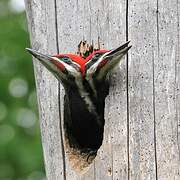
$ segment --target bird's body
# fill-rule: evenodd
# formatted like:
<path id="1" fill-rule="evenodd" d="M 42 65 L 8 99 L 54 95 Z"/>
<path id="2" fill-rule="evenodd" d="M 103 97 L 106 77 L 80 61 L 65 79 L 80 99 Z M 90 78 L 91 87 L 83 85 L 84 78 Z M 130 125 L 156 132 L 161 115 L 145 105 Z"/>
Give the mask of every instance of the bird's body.
<path id="1" fill-rule="evenodd" d="M 99 148 L 102 142 L 103 135 L 104 119 L 104 111 L 105 97 L 107 96 L 108 92 L 108 84 L 105 86 L 98 87 L 98 96 L 99 98 L 93 96 L 93 92 L 89 85 L 86 84 L 89 82 L 85 81 L 83 85 L 86 93 L 86 96 L 82 97 L 76 87 L 66 88 L 65 92 L 64 105 L 64 123 L 67 133 L 71 145 L 76 146 L 81 149 L 94 149 L 94 150 Z M 93 109 L 91 109 L 91 107 L 87 108 L 87 102 L 86 98 L 91 100 L 91 102 L 90 102 Z"/>
<path id="2" fill-rule="evenodd" d="M 27 50 L 52 72 L 63 85 L 65 90 L 64 107 L 64 124 L 66 135 L 68 138 L 70 146 L 81 150 L 88 149 L 95 151 L 101 146 L 103 138 L 104 124 L 104 113 L 105 99 L 108 93 L 109 87 L 107 79 L 106 81 L 106 76 L 110 70 L 114 68 L 118 64 L 120 60 L 127 52 L 131 46 L 128 47 L 128 42 L 123 45 L 111 51 L 107 50 L 101 50 L 92 52 L 88 57 L 84 58 L 78 55 L 70 54 L 61 54 L 50 56 L 44 55 L 34 50 L 28 49 Z"/>

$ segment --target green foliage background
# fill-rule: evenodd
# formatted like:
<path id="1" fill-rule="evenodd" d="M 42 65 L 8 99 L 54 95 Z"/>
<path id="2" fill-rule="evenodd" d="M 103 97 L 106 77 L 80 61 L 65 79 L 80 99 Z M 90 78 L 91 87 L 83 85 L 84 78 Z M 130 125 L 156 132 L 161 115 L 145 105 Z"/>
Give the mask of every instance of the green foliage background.
<path id="1" fill-rule="evenodd" d="M 45 179 L 41 144 L 40 140 L 39 123 L 38 119 L 36 98 L 34 77 L 31 56 L 25 51 L 25 47 L 30 47 L 29 43 L 25 12 L 13 12 L 9 6 L 9 0 L 0 0 L 0 180 L 40 180 Z"/>

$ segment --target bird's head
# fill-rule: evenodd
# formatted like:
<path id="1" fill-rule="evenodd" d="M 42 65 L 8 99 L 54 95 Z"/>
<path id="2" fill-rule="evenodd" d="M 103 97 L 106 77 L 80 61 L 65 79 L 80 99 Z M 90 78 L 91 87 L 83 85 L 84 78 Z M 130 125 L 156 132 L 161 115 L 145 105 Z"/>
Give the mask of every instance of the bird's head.
<path id="1" fill-rule="evenodd" d="M 63 83 L 63 85 L 68 84 L 74 84 L 75 81 L 82 81 L 86 80 L 88 81 L 93 79 L 97 81 L 101 81 L 105 78 L 107 74 L 120 60 L 127 52 L 130 48 L 131 46 L 128 47 L 129 42 L 126 42 L 126 43 L 119 47 L 113 50 L 98 50 L 91 53 L 88 57 L 84 58 L 79 55 L 73 54 L 65 54 L 49 55 L 45 55 L 35 50 L 28 48 L 26 48 L 29 53 L 30 53 L 37 59 L 50 71 L 55 75 L 55 77 Z"/>

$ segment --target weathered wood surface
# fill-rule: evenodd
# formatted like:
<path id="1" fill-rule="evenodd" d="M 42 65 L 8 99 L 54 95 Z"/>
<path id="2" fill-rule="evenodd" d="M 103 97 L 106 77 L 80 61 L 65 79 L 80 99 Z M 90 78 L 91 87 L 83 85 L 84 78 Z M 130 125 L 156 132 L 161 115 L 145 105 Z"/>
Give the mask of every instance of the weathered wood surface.
<path id="1" fill-rule="evenodd" d="M 60 125 L 59 104 L 59 100 L 58 98 L 59 94 L 58 83 L 51 73 L 46 70 L 38 61 L 34 61 L 36 80 L 37 92 L 39 108 L 41 130 L 43 150 L 45 163 L 46 173 L 47 177 L 51 180 L 55 179 L 59 180 L 64 178 L 64 171 L 63 152 L 61 138 Z M 34 0 L 35 1 L 27 0 L 26 3 L 27 14 L 28 24 L 30 32 L 31 42 L 33 48 L 38 50 L 43 53 L 56 54 L 57 52 L 57 44 L 56 23 L 55 16 L 56 18 L 55 5 L 54 1 Z"/>
<path id="2" fill-rule="evenodd" d="M 110 93 L 106 100 L 106 107 L 105 111 L 106 119 L 104 137 L 103 143 L 94 162 L 91 165 L 88 171 L 80 175 L 71 168 L 63 143 L 64 142 L 62 124 L 63 126 L 63 116 L 62 111 L 63 107 L 63 92 L 55 78 L 43 67 L 34 60 L 37 90 L 41 123 L 41 131 L 46 170 L 48 180 L 104 180 L 124 180 L 128 179 L 137 180 L 165 180 L 180 179 L 180 142 L 179 138 L 180 132 L 180 41 L 179 11 L 180 3 L 178 0 L 159 0 L 155 1 L 141 0 L 142 1 L 134 0 L 93 0 L 89 1 L 79 0 L 25 0 L 29 27 L 31 37 L 32 47 L 44 53 L 54 54 L 58 52 L 75 52 L 79 42 L 83 39 L 97 43 L 98 37 L 105 48 L 109 49 L 115 47 L 124 42 L 129 38 L 133 46 L 129 53 L 111 75 L 111 84 Z"/>
<path id="3" fill-rule="evenodd" d="M 178 142 L 179 136 L 179 132 L 180 124 L 178 124 L 178 119 L 177 114 L 180 110 L 175 105 L 179 104 L 178 97 L 180 92 L 176 86 L 179 85 L 180 81 L 176 80 L 180 72 L 177 71 L 177 67 L 179 63 L 178 55 L 180 54 L 179 47 L 179 17 L 178 17 L 180 10 L 177 3 L 180 1 L 174 0 L 170 1 L 166 0 L 163 1 L 159 1 L 158 4 L 157 25 L 158 23 L 157 32 L 157 57 L 154 61 L 154 77 L 155 99 L 155 109 L 156 129 L 157 165 L 157 175 L 164 179 L 180 179 L 180 151 Z"/>
<path id="4" fill-rule="evenodd" d="M 129 110 L 129 157 L 130 175 L 130 179 L 156 179 L 156 152 L 155 139 L 154 98 L 154 93 L 153 80 L 154 76 L 153 71 L 153 62 L 157 45 L 156 24 L 156 1 L 151 1 L 146 0 L 142 1 L 129 1 L 129 23 L 128 27 L 129 39 L 131 39 L 133 46 L 132 50 L 129 54 L 128 65 L 129 63 L 128 74 Z"/>

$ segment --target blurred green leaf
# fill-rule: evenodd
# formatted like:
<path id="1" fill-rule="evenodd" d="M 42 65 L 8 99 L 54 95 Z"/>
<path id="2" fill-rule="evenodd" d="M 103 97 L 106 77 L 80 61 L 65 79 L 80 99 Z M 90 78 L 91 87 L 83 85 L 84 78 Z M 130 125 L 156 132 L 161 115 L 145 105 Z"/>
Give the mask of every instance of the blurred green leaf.
<path id="1" fill-rule="evenodd" d="M 40 138 L 39 125 L 37 110 L 37 103 L 35 89 L 34 75 L 31 57 L 26 53 L 25 48 L 30 46 L 29 43 L 29 35 L 27 31 L 26 18 L 25 13 L 23 10 L 23 0 L 0 0 L 0 180 L 40 180 L 45 179 L 42 150 Z"/>

